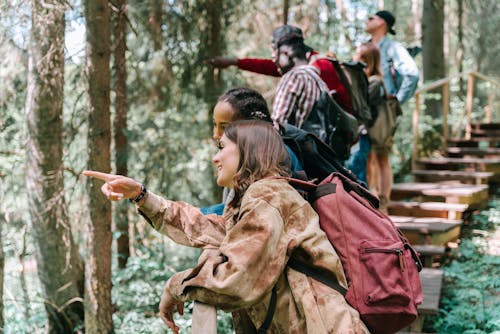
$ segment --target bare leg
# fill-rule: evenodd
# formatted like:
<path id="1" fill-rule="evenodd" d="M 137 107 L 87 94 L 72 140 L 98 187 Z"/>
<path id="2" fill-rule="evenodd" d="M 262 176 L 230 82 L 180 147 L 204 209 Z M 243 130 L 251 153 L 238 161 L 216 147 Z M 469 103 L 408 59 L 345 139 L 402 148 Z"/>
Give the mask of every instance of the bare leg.
<path id="1" fill-rule="evenodd" d="M 368 155 L 367 170 L 367 181 L 370 191 L 377 196 L 379 196 L 380 192 L 380 169 L 377 156 L 374 152 L 370 152 L 369 157 Z"/>
<path id="2" fill-rule="evenodd" d="M 393 182 L 393 174 L 389 159 L 389 153 L 383 153 L 377 155 L 377 159 L 380 167 L 381 172 L 380 177 L 381 175 L 380 186 L 381 186 L 380 191 L 380 195 L 384 197 L 388 203 L 390 199 L 391 190 Z"/>

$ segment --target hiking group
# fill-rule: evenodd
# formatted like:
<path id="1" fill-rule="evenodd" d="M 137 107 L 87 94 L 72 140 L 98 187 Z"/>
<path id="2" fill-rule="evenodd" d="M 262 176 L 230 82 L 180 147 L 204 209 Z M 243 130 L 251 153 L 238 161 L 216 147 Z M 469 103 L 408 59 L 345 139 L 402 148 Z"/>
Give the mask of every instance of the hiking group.
<path id="1" fill-rule="evenodd" d="M 152 227 L 177 243 L 202 249 L 196 267 L 174 274 L 166 283 L 160 303 L 160 317 L 175 334 L 180 331 L 174 320 L 174 312 L 183 313 L 184 301 L 195 301 L 195 308 L 203 303 L 232 313 L 235 333 L 393 333 L 409 324 L 417 317 L 416 307 L 423 298 L 418 274 L 421 265 L 417 255 L 383 211 L 389 198 L 392 174 L 388 158 L 400 105 L 411 97 L 418 81 L 418 69 L 404 47 L 386 37 L 387 33 L 395 34 L 393 15 L 381 10 L 367 20 L 366 30 L 373 38 L 357 48 L 352 62 L 341 63 L 334 59 L 321 56 L 305 44 L 301 29 L 286 24 L 275 29 L 272 38 L 272 59 L 236 59 L 220 57 L 209 60 L 209 64 L 219 67 L 235 65 L 242 69 L 280 77 L 271 113 L 261 93 L 249 88 L 230 89 L 220 97 L 214 109 L 213 137 L 217 142 L 219 150 L 212 160 L 217 170 L 217 184 L 225 189 L 222 203 L 208 208 L 201 208 L 163 198 L 146 189 L 144 185 L 129 177 L 85 170 L 84 175 L 104 180 L 101 191 L 111 201 L 129 199 Z M 202 327 L 212 322 L 206 319 L 193 319 L 192 332 L 214 333 L 214 328 Z M 351 147 L 357 137 L 359 142 Z"/>

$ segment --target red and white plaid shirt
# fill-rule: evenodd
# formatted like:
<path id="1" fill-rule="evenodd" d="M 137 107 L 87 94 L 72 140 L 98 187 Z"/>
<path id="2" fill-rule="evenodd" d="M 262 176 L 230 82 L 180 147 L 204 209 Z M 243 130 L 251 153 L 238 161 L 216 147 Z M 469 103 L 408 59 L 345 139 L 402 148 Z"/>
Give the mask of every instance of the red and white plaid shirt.
<path id="1" fill-rule="evenodd" d="M 321 91 L 329 91 L 323 80 L 320 78 L 318 70 L 314 67 L 309 65 L 302 65 L 293 68 L 288 72 L 284 74 L 279 83 L 277 88 L 273 106 L 272 118 L 275 124 L 283 125 L 287 123 L 291 123 L 300 128 L 308 116 L 314 104 L 320 95 Z"/>

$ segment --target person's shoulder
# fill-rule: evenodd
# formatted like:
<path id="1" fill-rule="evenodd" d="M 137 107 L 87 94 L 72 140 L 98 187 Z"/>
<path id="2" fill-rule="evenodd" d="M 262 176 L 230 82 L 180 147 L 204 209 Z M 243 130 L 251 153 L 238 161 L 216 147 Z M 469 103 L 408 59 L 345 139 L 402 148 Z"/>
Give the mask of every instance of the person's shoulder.
<path id="1" fill-rule="evenodd" d="M 298 65 L 300 66 L 296 66 L 282 76 L 283 80 L 287 81 L 291 81 L 296 83 L 299 82 L 303 82 L 308 80 L 312 80 L 313 75 L 314 76 L 319 76 L 319 69 L 313 66 L 309 65 Z"/>
<path id="2" fill-rule="evenodd" d="M 261 179 L 251 184 L 248 188 L 247 192 L 258 192 L 263 189 L 270 190 L 274 189 L 278 190 L 285 189 L 289 187 L 289 185 L 288 181 L 284 178 L 276 176 L 277 177 L 269 177 Z"/>
<path id="3" fill-rule="evenodd" d="M 312 72 L 316 74 L 319 74 L 319 70 L 316 67 L 309 64 L 305 64 L 307 65 L 300 65 L 296 66 L 291 70 L 289 71 L 294 73 L 297 75 L 306 75 L 311 73 Z"/>
<path id="4" fill-rule="evenodd" d="M 282 200 L 290 197 L 290 196 L 294 197 L 298 194 L 286 179 L 277 177 L 269 177 L 257 181 L 250 185 L 247 190 L 244 196 L 247 200 L 263 200 L 275 206 L 277 200 L 281 201 Z"/>

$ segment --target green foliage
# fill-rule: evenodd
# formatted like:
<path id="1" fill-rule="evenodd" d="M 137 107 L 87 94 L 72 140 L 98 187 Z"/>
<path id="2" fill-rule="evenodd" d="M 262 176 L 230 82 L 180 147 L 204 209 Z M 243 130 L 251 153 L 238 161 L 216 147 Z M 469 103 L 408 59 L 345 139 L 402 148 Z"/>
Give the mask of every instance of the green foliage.
<path id="1" fill-rule="evenodd" d="M 492 333 L 500 330 L 500 256 L 487 253 L 488 246 L 483 233 L 478 234 L 477 230 L 494 231 L 500 227 L 500 212 L 498 200 L 493 200 L 490 204 L 490 208 L 473 217 L 473 223 L 463 228 L 465 237 L 458 248 L 452 252 L 450 262 L 443 268 L 445 273 L 441 298 L 440 313 L 434 317 L 428 323 L 434 323 L 434 329 L 440 333 Z"/>
<path id="2" fill-rule="evenodd" d="M 45 314 L 43 300 L 40 294 L 41 293 L 37 275 L 34 270 L 26 270 L 24 274 L 26 279 L 27 291 L 29 300 L 27 305 L 24 300 L 20 282 L 21 273 L 19 264 L 11 258 L 5 265 L 4 288 L 4 295 L 3 300 L 5 325 L 3 329 L 3 333 L 8 334 L 14 333 L 23 334 L 42 334 L 47 321 Z M 33 264 L 32 258 L 28 256 L 27 262 Z"/>
<path id="3" fill-rule="evenodd" d="M 113 316 L 116 334 L 141 333 L 153 334 L 165 332 L 166 326 L 158 316 L 158 306 L 165 283 L 173 273 L 187 269 L 195 265 L 199 251 L 177 245 L 165 239 L 164 242 L 155 242 L 147 247 L 142 247 L 139 251 L 140 256 L 130 258 L 126 268 L 122 270 L 114 270 L 113 275 L 113 300 L 116 310 Z M 193 306 L 193 302 L 185 304 L 184 315 L 175 315 L 175 322 L 181 328 L 180 333 L 190 333 Z M 232 333 L 232 322 L 229 314 L 218 311 L 218 333 Z"/>

